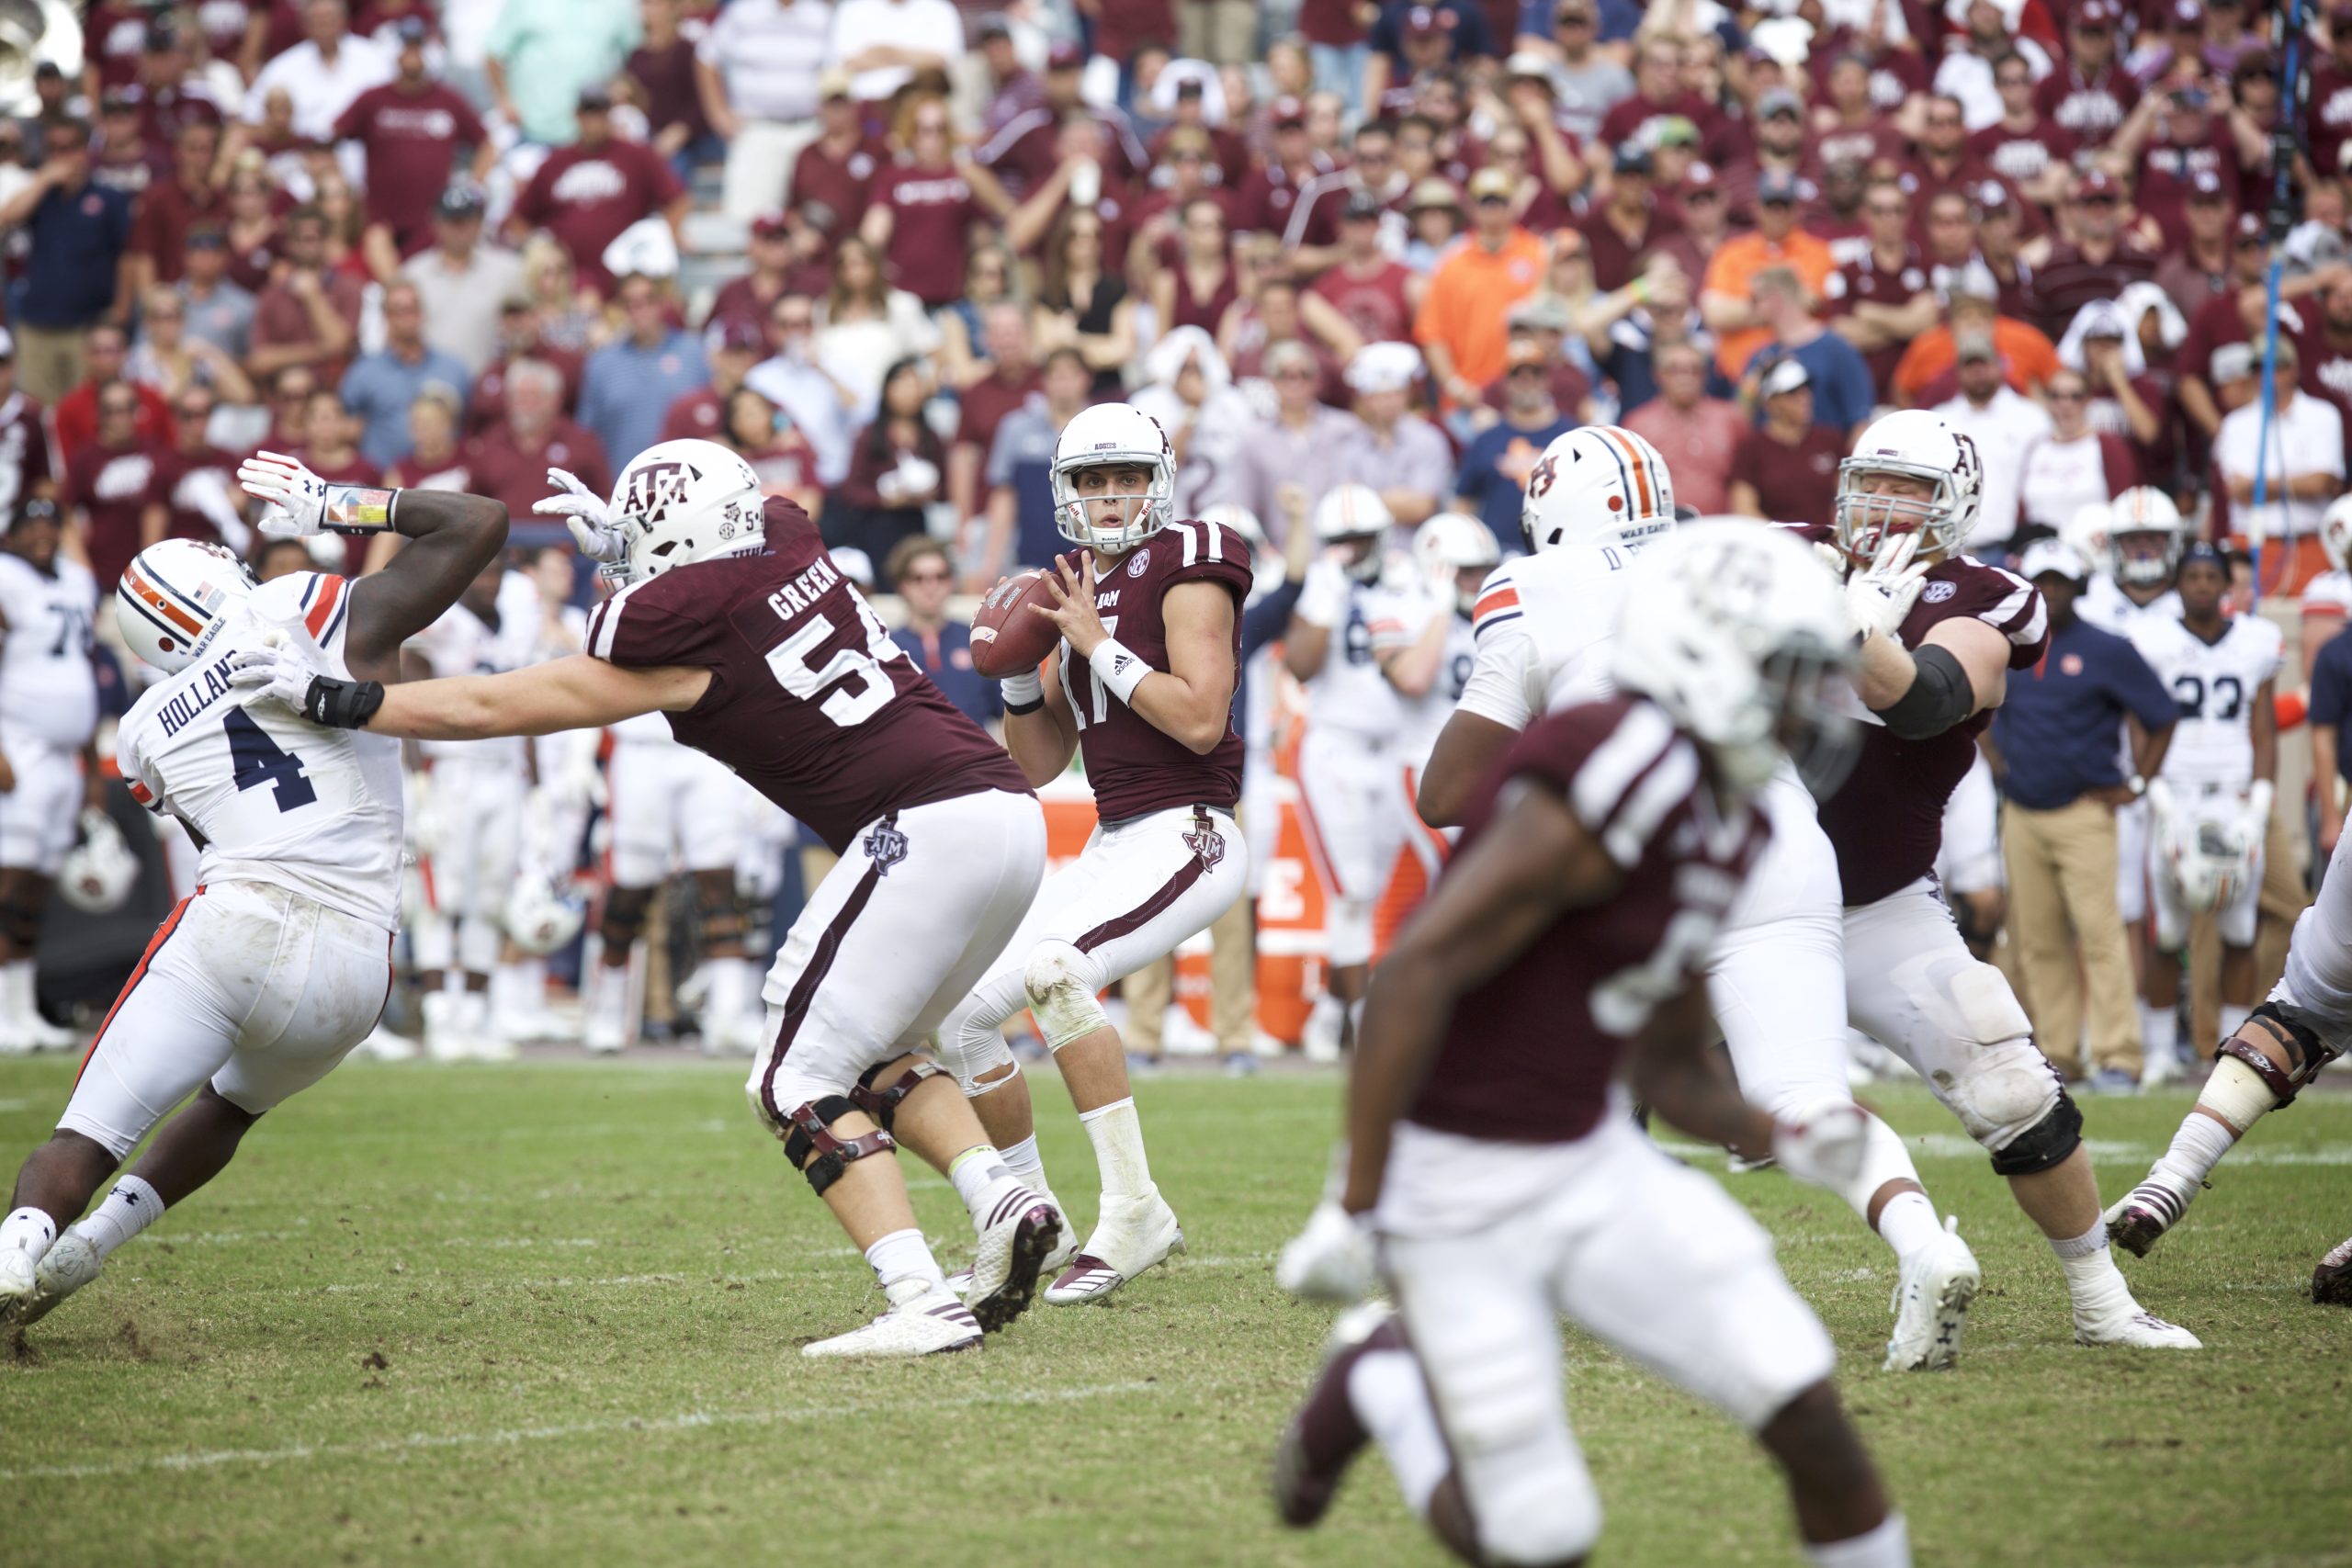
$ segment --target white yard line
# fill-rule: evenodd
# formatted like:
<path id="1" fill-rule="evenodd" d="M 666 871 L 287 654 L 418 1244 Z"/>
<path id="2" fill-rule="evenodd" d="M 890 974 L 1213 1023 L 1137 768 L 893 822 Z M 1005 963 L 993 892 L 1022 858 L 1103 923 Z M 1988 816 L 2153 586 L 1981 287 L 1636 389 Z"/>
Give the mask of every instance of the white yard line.
<path id="1" fill-rule="evenodd" d="M 689 1411 L 665 1416 L 624 1417 L 562 1425 L 444 1433 L 418 1433 L 401 1438 L 354 1443 L 294 1444 L 268 1450 L 224 1450 L 154 1455 L 90 1464 L 34 1466 L 0 1472 L 0 1482 L 104 1478 L 152 1472 L 198 1471 L 231 1465 L 269 1466 L 335 1459 L 366 1459 L 450 1449 L 515 1445 L 605 1434 L 685 1431 L 725 1427 L 774 1425 L 867 1415 L 891 1415 L 910 1408 L 906 1401 L 897 1400 L 848 1404 L 833 1401 L 752 1411 Z M 1032 1391 L 1005 1391 L 942 1399 L 921 1398 L 923 1410 L 1052 1404 L 1163 1393 L 1166 1386 L 1148 1380 Z"/>

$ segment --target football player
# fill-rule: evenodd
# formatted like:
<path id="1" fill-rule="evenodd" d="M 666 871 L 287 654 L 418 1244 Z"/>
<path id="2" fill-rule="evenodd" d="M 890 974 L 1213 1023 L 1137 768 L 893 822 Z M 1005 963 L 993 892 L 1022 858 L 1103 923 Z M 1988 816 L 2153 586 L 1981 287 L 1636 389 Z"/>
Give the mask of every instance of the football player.
<path id="1" fill-rule="evenodd" d="M 323 484 L 293 459 L 261 452 L 240 468 L 241 483 L 271 506 L 262 525 L 273 533 L 395 531 L 409 542 L 384 570 L 357 581 L 302 570 L 260 584 L 219 544 L 168 538 L 140 552 L 116 589 L 116 620 L 125 643 L 162 676 L 122 719 L 117 758 L 135 799 L 186 824 L 202 846 L 197 889 L 164 919 L 95 1038 L 53 1137 L 25 1162 L 0 1235 L 0 1325 L 31 1323 L 96 1276 L 110 1253 L 224 1168 L 259 1117 L 330 1072 L 375 1024 L 388 997 L 401 898 L 403 800 L 398 744 L 319 727 L 277 708 L 244 705 L 229 678 L 234 659 L 299 627 L 322 669 L 351 677 L 397 680 L 401 642 L 441 615 L 503 545 L 506 509 L 479 497 Z M 158 1121 L 195 1092 L 93 1213 L 81 1217 L 91 1197 Z"/>
<path id="2" fill-rule="evenodd" d="M 2009 671 L 2032 668 L 2047 647 L 2047 616 L 2039 594 L 2025 580 L 1960 553 L 1978 502 L 1983 470 L 1973 443 L 1931 412 L 1905 410 L 1874 422 L 1840 466 L 1836 523 L 1799 530 L 1843 564 L 1849 609 L 1861 639 L 1853 692 L 1869 716 L 1860 761 L 1839 789 L 1820 798 L 1820 820 L 1834 849 L 1842 890 L 1847 1008 L 1856 1026 L 1903 1058 L 1986 1152 L 2019 1205 L 2047 1237 L 2069 1287 L 2075 1338 L 2081 1344 L 2196 1349 L 2195 1336 L 2143 1310 L 2112 1260 L 2079 1110 L 2031 1038 L 2031 1025 L 2003 975 L 1972 955 L 1932 878 L 1948 798 L 1977 757 L 1976 739 L 2005 696 Z"/>
<path id="3" fill-rule="evenodd" d="M 1244 750 L 1230 716 L 1239 665 L 1240 608 L 1253 583 L 1250 543 L 1227 525 L 1173 517 L 1174 466 L 1168 437 L 1154 419 L 1126 404 L 1099 404 L 1074 417 L 1057 441 L 1051 481 L 1057 530 L 1082 549 L 1048 571 L 1059 633 L 1049 679 L 1034 673 L 1002 681 L 1006 747 L 1033 784 L 1057 778 L 1081 750 L 1099 821 L 1080 858 L 1049 879 L 1001 957 L 951 1014 L 940 1039 L 981 1120 L 1018 1176 L 1049 1195 L 1035 1145 L 1031 1094 L 1000 1028 L 1023 1007 L 1032 1010 L 1095 1151 L 1102 1192 L 1096 1224 L 1080 1250 L 1053 1259 L 1061 1270 L 1043 1294 L 1051 1305 L 1095 1302 L 1183 1247 L 1182 1227 L 1151 1177 L 1121 1041 L 1097 998 L 1105 987 L 1212 925 L 1244 892 L 1249 854 L 1235 820 Z"/>
<path id="4" fill-rule="evenodd" d="M 1448 722 L 1423 778 L 1419 807 L 1430 822 L 1456 823 L 1471 791 L 1513 739 L 1548 710 L 1609 694 L 1620 602 L 1635 555 L 1668 536 L 1676 518 L 1671 479 L 1661 455 L 1639 434 L 1615 427 L 1590 427 L 1556 437 L 1529 477 L 1523 519 L 1532 555 L 1509 563 L 1487 581 L 1476 606 L 1477 659 L 1460 708 Z M 1708 959 L 1708 990 L 1743 1092 L 1765 1111 L 1803 1120 L 1850 1103 L 1840 902 L 1836 856 L 1819 824 L 1815 802 L 1792 767 L 1763 790 L 1758 806 L 1774 824 L 1765 868 L 1744 890 Z M 1885 1364 L 1891 1370 L 1939 1370 L 1953 1365 L 1982 1272 L 1968 1247 L 1940 1223 L 1901 1138 L 1872 1115 L 1861 1169 L 1836 1190 L 1894 1251 L 1900 1266 Z"/>
<path id="5" fill-rule="evenodd" d="M 71 1047 L 79 1036 L 46 1021 L 37 1010 L 34 955 L 51 883 L 75 840 L 82 812 L 103 809 L 103 781 L 93 749 L 99 700 L 91 645 L 98 590 L 86 566 L 61 554 L 62 517 L 54 501 L 36 496 L 17 502 L 0 547 L 0 1055 Z"/>
<path id="6" fill-rule="evenodd" d="M 572 482 L 537 510 L 565 516 L 582 549 L 622 585 L 591 615 L 586 652 L 502 674 L 384 686 L 321 671 L 302 641 L 243 656 L 238 676 L 322 724 L 422 739 L 469 739 L 595 728 L 661 711 L 680 740 L 707 751 L 820 835 L 841 856 L 792 927 L 764 985 L 768 1032 L 745 1088 L 756 1112 L 865 1256 L 890 1306 L 865 1326 L 802 1348 L 808 1357 L 899 1358 L 970 1348 L 1026 1308 L 1042 1262 L 1061 1241 L 1062 1215 L 1012 1175 L 950 1081 L 912 1051 L 1006 945 L 1041 881 L 1046 842 L 1042 811 L 1015 764 L 922 676 L 826 553 L 812 522 L 790 500 L 763 498 L 757 474 L 728 447 L 688 439 L 655 445 L 630 461 L 608 502 Z M 970 1213 L 979 1242 L 969 1304 L 952 1294 L 915 1219 L 893 1151 L 902 1143 L 947 1175 Z"/>
<path id="7" fill-rule="evenodd" d="M 1414 817 L 1406 770 L 1417 761 L 1407 706 L 1409 695 L 1390 676 L 1390 664 L 1404 658 L 1443 612 L 1410 557 L 1384 547 L 1393 519 L 1375 490 L 1353 483 L 1337 485 L 1317 503 L 1311 525 L 1325 552 L 1310 570 L 1283 642 L 1284 667 L 1306 686 L 1309 711 L 1297 764 L 1302 820 L 1326 897 L 1327 987 L 1306 1027 L 1310 1057 L 1336 1059 L 1361 1009 L 1374 946 L 1374 911 L 1401 851 L 1422 829 Z"/>
<path id="8" fill-rule="evenodd" d="M 2146 784 L 2150 823 L 2143 867 L 2153 916 L 2143 971 L 2143 1084 L 2178 1077 L 2177 1034 L 2182 953 L 2192 910 L 2216 914 L 2222 948 L 2220 968 L 2221 1023 L 2224 1037 L 2236 1033 L 2254 1006 L 2256 926 L 2276 776 L 2277 722 L 2272 686 L 2283 655 L 2283 635 L 2267 619 L 2223 610 L 2231 584 L 2228 560 L 2210 544 L 2190 546 L 2177 569 L 2179 617 L 2143 617 L 2132 627 L 2130 639 L 2171 691 L 2180 712 L 2157 776 Z"/>
<path id="9" fill-rule="evenodd" d="M 1376 973 L 1351 1077 L 1343 1184 L 1283 1254 L 1277 1277 L 1301 1293 L 1351 1300 L 1372 1283 L 1373 1235 L 1396 1306 L 1344 1314 L 1322 1375 L 1282 1438 L 1273 1482 L 1281 1517 L 1299 1528 L 1320 1517 L 1353 1454 L 1376 1440 L 1409 1506 L 1458 1557 L 1474 1563 L 1580 1563 L 1599 1540 L 1601 1508 L 1563 1407 L 1559 1314 L 1734 1417 L 1781 1463 L 1812 1560 L 1846 1568 L 1896 1568 L 1910 1562 L 1905 1532 L 1834 1391 L 1831 1339 L 1776 1269 L 1768 1235 L 1718 1184 L 1660 1151 L 1634 1126 L 1617 1075 L 1672 1125 L 1830 1185 L 1851 1179 L 1869 1142 L 1861 1113 L 1849 1102 L 1798 1122 L 1753 1109 L 1712 1065 L 1704 956 L 1771 829 L 1755 796 L 1783 766 L 1785 744 L 1815 753 L 1853 730 L 1826 687 L 1853 653 L 1837 582 L 1795 539 L 1747 523 L 1689 527 L 1634 565 L 1610 661 L 1618 694 L 1539 716 L 1473 792 L 1460 848 Z"/>

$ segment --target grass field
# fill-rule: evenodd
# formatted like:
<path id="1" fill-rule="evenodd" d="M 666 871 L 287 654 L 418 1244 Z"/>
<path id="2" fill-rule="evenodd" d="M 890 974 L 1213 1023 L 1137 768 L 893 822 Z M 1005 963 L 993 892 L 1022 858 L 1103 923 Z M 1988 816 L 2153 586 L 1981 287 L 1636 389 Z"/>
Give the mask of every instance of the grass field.
<path id="1" fill-rule="evenodd" d="M 799 1344 L 858 1323 L 877 1305 L 866 1270 L 744 1109 L 735 1066 L 654 1059 L 442 1068 L 353 1065 L 263 1124 L 230 1173 L 128 1248 L 0 1370 L 0 1563 L 784 1562 L 874 1553 L 912 1562 L 1414 1564 L 1439 1562 L 1369 1455 L 1323 1529 L 1293 1536 L 1272 1523 L 1262 1480 L 1272 1438 L 1311 1371 L 1329 1313 L 1284 1298 L 1269 1262 L 1317 1190 L 1339 1101 L 1334 1077 L 1168 1077 L 1139 1088 L 1158 1179 L 1184 1216 L 1193 1255 L 1096 1308 L 1036 1309 L 980 1354 L 884 1368 L 804 1363 Z M 2316 1256 L 2352 1229 L 2352 1098 L 2318 1094 L 2269 1122 L 2152 1260 L 2126 1263 L 2145 1303 L 2204 1337 L 2201 1355 L 2093 1353 L 2072 1346 L 2056 1269 L 1970 1145 L 1920 1091 L 1877 1096 L 1984 1261 L 1986 1281 L 1958 1374 L 1895 1377 L 1876 1371 L 1892 1279 L 1885 1255 L 1836 1202 L 1770 1173 L 1730 1179 L 1838 1341 L 1845 1391 L 1907 1513 L 1922 1564 L 2352 1563 L 2352 1314 L 2311 1306 L 2302 1293 Z M 1796 1562 L 1778 1487 L 1747 1440 L 1690 1401 L 1583 1342 L 1571 1348 L 1570 1404 L 1611 1514 L 1602 1559 L 1611 1564 Z M 2107 1189 L 2135 1178 L 2187 1103 L 2180 1096 L 2088 1104 Z M 71 1063 L 0 1061 L 0 1143 L 11 1169 L 63 1102 Z M 1066 1100 L 1045 1087 L 1046 1151 L 1063 1191 L 1091 1220 L 1091 1165 Z M 919 1169 L 917 1209 L 951 1264 L 967 1254 L 968 1227 L 946 1184 Z"/>

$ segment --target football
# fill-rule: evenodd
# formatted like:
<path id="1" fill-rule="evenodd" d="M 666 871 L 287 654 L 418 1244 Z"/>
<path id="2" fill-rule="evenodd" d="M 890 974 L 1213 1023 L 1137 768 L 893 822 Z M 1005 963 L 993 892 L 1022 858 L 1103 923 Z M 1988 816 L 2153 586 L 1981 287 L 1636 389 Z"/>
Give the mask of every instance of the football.
<path id="1" fill-rule="evenodd" d="M 1048 618 L 1031 613 L 1031 604 L 1051 608 L 1057 604 L 1042 570 L 1029 570 L 1002 580 L 984 597 L 973 623 L 970 646 L 975 668 L 985 676 L 998 679 L 1036 669 L 1058 641 L 1059 631 Z"/>

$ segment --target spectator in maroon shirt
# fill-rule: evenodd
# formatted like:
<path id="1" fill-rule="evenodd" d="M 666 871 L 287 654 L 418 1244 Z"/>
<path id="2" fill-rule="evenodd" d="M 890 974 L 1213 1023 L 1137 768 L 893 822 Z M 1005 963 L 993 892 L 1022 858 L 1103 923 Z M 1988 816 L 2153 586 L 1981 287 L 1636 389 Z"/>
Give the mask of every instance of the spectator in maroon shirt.
<path id="1" fill-rule="evenodd" d="M 1929 98 L 1921 122 L 1923 129 L 1912 157 L 1901 177 L 1916 200 L 1947 188 L 1968 187 L 1997 176 L 1990 167 L 1970 152 L 1964 108 L 1958 97 L 1939 94 Z"/>
<path id="2" fill-rule="evenodd" d="M 1339 261 L 1317 276 L 1307 291 L 1329 304 L 1363 343 L 1411 340 L 1411 326 L 1428 280 L 1395 260 L 1382 244 L 1382 211 L 1374 201 L 1367 205 L 1351 203 L 1342 221 Z M 1195 322 L 1216 333 L 1222 322 L 1223 310 L 1216 321 Z"/>
<path id="3" fill-rule="evenodd" d="M 345 270 L 330 270 L 326 263 L 328 219 L 320 208 L 307 205 L 288 214 L 283 235 L 285 266 L 282 276 L 257 296 L 248 368 L 256 376 L 268 377 L 293 364 L 314 367 L 323 381 L 338 380 L 355 347 L 364 297 L 364 286 Z"/>
<path id="4" fill-rule="evenodd" d="M 217 400 L 209 388 L 198 383 L 183 388 L 173 401 L 178 438 L 156 451 L 149 501 L 164 511 L 164 536 L 220 542 L 243 555 L 252 537 L 240 513 L 241 491 L 232 483 L 239 458 L 209 443 L 207 431 Z"/>
<path id="5" fill-rule="evenodd" d="M 988 217 L 1006 217 L 1012 206 L 984 168 L 956 156 L 947 102 L 934 95 L 918 94 L 908 99 L 900 113 L 899 152 L 876 176 L 859 231 L 865 242 L 883 256 L 889 280 L 934 310 L 958 297 L 972 224 Z M 1069 185 L 1076 176 L 1066 164 L 1046 188 Z"/>
<path id="6" fill-rule="evenodd" d="M 174 430 L 168 400 L 157 389 L 127 379 L 128 339 L 122 328 L 102 322 L 89 331 L 85 350 L 86 379 L 59 399 L 52 411 L 52 424 L 61 458 L 69 464 L 80 451 L 100 438 L 104 400 L 109 388 L 125 387 L 136 406 L 135 434 L 143 444 L 163 445 L 172 440 Z"/>
<path id="7" fill-rule="evenodd" d="M 508 228 L 516 239 L 536 226 L 550 231 L 571 255 L 580 280 L 601 295 L 610 292 L 614 280 L 603 262 L 604 252 L 627 228 L 649 217 L 662 216 L 678 237 L 690 197 L 666 160 L 643 144 L 620 140 L 613 132 L 610 92 L 594 84 L 580 93 L 576 112 L 578 141 L 549 154 L 517 199 Z"/>
<path id="8" fill-rule="evenodd" d="M 1606 293 L 1627 286 L 1644 270 L 1641 260 L 1652 247 L 1671 232 L 1674 225 L 1659 216 L 1654 186 L 1652 154 L 1644 147 L 1627 142 L 1616 149 L 1608 197 L 1597 213 L 1583 225 L 1589 244 L 1595 285 Z"/>
<path id="9" fill-rule="evenodd" d="M 689 438 L 721 440 L 727 401 L 750 370 L 769 352 L 766 337 L 759 323 L 740 319 L 721 319 L 714 315 L 704 335 L 706 361 L 710 379 L 706 386 L 680 396 L 668 410 L 659 438 L 663 441 Z"/>
<path id="10" fill-rule="evenodd" d="M 1825 79 L 1825 101 L 1814 107 L 1810 129 L 1812 159 L 1817 166 L 1850 162 L 1868 167 L 1881 162 L 1899 162 L 1904 151 L 1903 139 L 1891 119 L 1871 97 L 1871 62 L 1862 55 L 1848 52 L 1833 56 Z"/>
<path id="11" fill-rule="evenodd" d="M 1889 393 L 1895 367 L 1911 340 L 1937 324 L 1939 305 L 1921 257 L 1909 240 L 1911 203 L 1898 182 L 1888 178 L 1871 186 L 1864 205 L 1871 235 L 1867 251 L 1834 275 L 1828 293 L 1838 311 L 1830 327 L 1862 353 L 1882 397 Z"/>
<path id="12" fill-rule="evenodd" d="M 973 159 L 996 177 L 1007 194 L 1023 200 L 1051 176 L 1059 160 L 1057 149 L 1061 126 L 1075 113 L 1095 121 L 1103 129 L 1103 172 L 1124 184 L 1150 166 L 1150 153 L 1127 116 L 1117 108 L 1091 106 L 1080 92 L 1086 55 L 1075 43 L 1064 41 L 1052 45 L 1037 104 L 1005 121 L 975 151 Z"/>
<path id="13" fill-rule="evenodd" d="M 842 238 L 855 231 L 871 203 L 873 184 L 888 159 L 888 147 L 866 132 L 861 105 L 851 96 L 849 73 L 837 69 L 821 73 L 819 83 L 819 136 L 797 153 L 789 182 L 790 210 L 823 238 L 827 259 Z"/>
<path id="14" fill-rule="evenodd" d="M 1834 426 L 1815 424 L 1810 378 L 1803 363 L 1792 357 L 1780 360 L 1764 372 L 1758 385 L 1763 420 L 1741 437 L 1730 470 L 1729 501 L 1733 513 L 1774 521 L 1817 523 L 1831 521 L 1834 513 L 1838 465 L 1845 447 L 1844 434 Z"/>
<path id="15" fill-rule="evenodd" d="M 390 282 L 401 261 L 432 243 L 435 208 L 458 169 L 458 149 L 471 147 L 470 176 L 477 181 L 487 176 L 496 153 L 479 118 L 465 98 L 427 73 L 425 47 L 429 28 L 422 17 L 410 17 L 398 25 L 400 47 L 394 80 L 359 93 L 334 124 L 336 139 L 358 143 L 365 156 L 366 253 L 370 269 L 379 282 Z"/>
<path id="16" fill-rule="evenodd" d="M 181 131 L 190 124 L 207 124 L 218 130 L 223 124 L 224 113 L 201 75 L 190 73 L 188 52 L 181 46 L 179 30 L 167 21 L 157 21 L 147 28 L 140 61 L 139 80 L 123 90 L 141 115 L 141 137 L 151 151 L 160 152 L 175 146 Z"/>
<path id="17" fill-rule="evenodd" d="M 678 0 L 641 0 L 640 10 L 645 38 L 625 61 L 622 70 L 647 120 L 653 151 L 671 161 L 673 170 L 682 181 L 689 180 L 695 164 L 722 161 L 726 144 L 713 132 L 702 99 L 695 69 L 695 43 L 680 35 Z"/>
<path id="18" fill-rule="evenodd" d="M 1713 146 L 1720 117 L 1709 102 L 1684 88 L 1682 77 L 1682 60 L 1679 48 L 1671 39 L 1655 38 L 1642 45 L 1634 66 L 1635 90 L 1633 96 L 1618 102 L 1601 120 L 1600 140 L 1611 148 L 1636 141 L 1646 148 L 1654 139 L 1653 122 L 1670 116 L 1685 117 L 1700 129 L 1702 146 Z"/>
<path id="19" fill-rule="evenodd" d="M 148 146 L 142 135 L 136 104 L 122 93 L 109 93 L 103 102 L 96 149 L 89 166 L 91 182 L 136 200 L 153 186 L 169 180 L 172 169 L 167 149 Z"/>
<path id="20" fill-rule="evenodd" d="M 2030 63 L 2020 54 L 2011 51 L 1996 56 L 1990 64 L 2002 109 L 2001 118 L 1969 137 L 1969 152 L 2027 197 L 2045 207 L 2057 200 L 2077 144 L 2072 134 L 2047 120 L 2034 106 L 2035 80 Z"/>
<path id="21" fill-rule="evenodd" d="M 605 494 L 614 479 L 602 446 L 592 433 L 560 413 L 563 377 L 545 360 L 518 359 L 506 368 L 505 416 L 472 444 L 467 454 L 475 492 L 504 502 L 513 519 L 530 519 L 533 503 L 547 495 L 546 468 L 558 466 L 572 472 L 593 493 Z M 523 522 L 514 532 L 532 535 L 522 542 L 559 542 L 566 536 L 562 529 Z"/>
<path id="22" fill-rule="evenodd" d="M 224 230 L 229 254 L 228 278 L 242 288 L 256 297 L 273 282 L 275 265 L 282 242 L 282 220 L 276 203 L 277 193 L 265 170 L 241 163 L 230 175 L 227 186 L 227 216 Z"/>
<path id="23" fill-rule="evenodd" d="M 567 414 L 575 408 L 584 365 L 580 355 L 546 339 L 540 314 L 529 299 L 517 297 L 503 302 L 497 355 L 481 374 L 466 406 L 469 427 L 476 435 L 486 432 L 505 418 L 508 377 L 514 363 L 526 359 L 545 363 L 557 370 L 560 379 L 560 408 Z"/>
<path id="24" fill-rule="evenodd" d="M 710 324 L 742 321 L 763 331 L 775 300 L 789 290 L 789 270 L 794 260 L 791 226 L 783 213 L 769 212 L 754 220 L 750 228 L 749 271 L 722 284 L 713 299 L 707 321 Z"/>
<path id="25" fill-rule="evenodd" d="M 2116 30 L 2121 12 L 2113 0 L 2079 0 L 2065 35 L 2065 59 L 2035 87 L 2034 107 L 2041 117 L 2087 147 L 2101 147 L 2119 130 L 2139 99 L 2140 87 L 2116 61 Z"/>
<path id="26" fill-rule="evenodd" d="M 140 203 L 130 232 L 126 256 L 126 280 L 135 297 L 142 297 L 154 283 L 175 283 L 181 276 L 187 236 L 198 226 L 217 226 L 227 220 L 227 199 L 214 178 L 214 166 L 220 151 L 220 130 L 217 124 L 193 120 L 182 127 L 173 146 L 173 176 L 153 185 Z"/>
<path id="27" fill-rule="evenodd" d="M 987 373 L 963 389 L 958 404 L 958 423 L 946 456 L 946 496 L 960 521 L 975 517 L 980 506 L 980 474 L 1001 422 L 1034 392 L 1042 391 L 1042 381 L 1031 344 L 1027 311 L 1019 303 L 1007 299 L 987 307 L 981 313 L 981 344 L 986 355 Z"/>
<path id="28" fill-rule="evenodd" d="M 114 584 L 137 551 L 164 536 L 164 513 L 151 498 L 155 456 L 164 442 L 139 434 L 140 400 L 130 383 L 114 380 L 101 390 L 96 404 L 98 420 L 96 434 L 67 460 L 62 499 L 74 517 L 94 575 L 101 584 Z"/>

